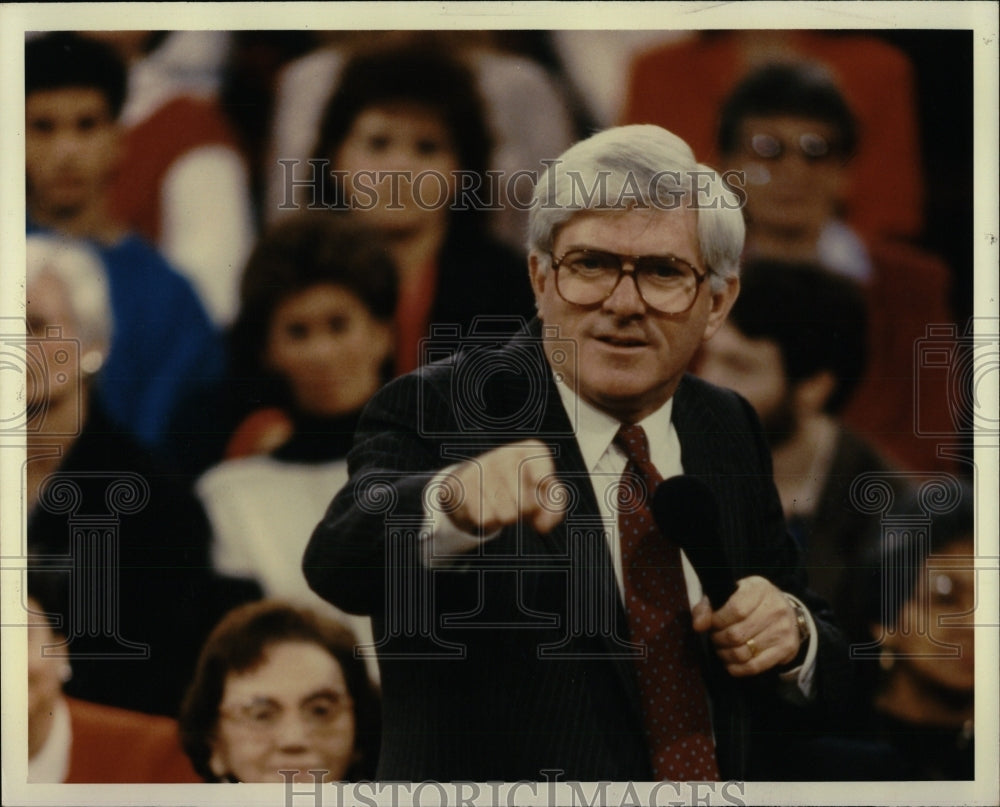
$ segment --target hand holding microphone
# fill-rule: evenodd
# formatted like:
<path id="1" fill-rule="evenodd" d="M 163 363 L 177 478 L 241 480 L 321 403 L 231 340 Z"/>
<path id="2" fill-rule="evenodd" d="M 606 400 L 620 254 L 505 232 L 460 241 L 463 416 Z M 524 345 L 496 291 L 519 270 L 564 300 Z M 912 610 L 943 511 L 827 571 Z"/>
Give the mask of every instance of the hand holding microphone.
<path id="1" fill-rule="evenodd" d="M 765 577 L 752 576 L 736 580 L 726 555 L 719 525 L 718 508 L 713 491 L 700 480 L 691 476 L 676 476 L 662 482 L 654 492 L 651 503 L 652 513 L 662 534 L 673 541 L 683 550 L 697 573 L 706 597 L 692 609 L 693 628 L 700 632 L 711 630 L 711 640 L 729 673 L 736 677 L 755 675 L 795 659 L 802 639 L 796 614 L 787 596 Z"/>

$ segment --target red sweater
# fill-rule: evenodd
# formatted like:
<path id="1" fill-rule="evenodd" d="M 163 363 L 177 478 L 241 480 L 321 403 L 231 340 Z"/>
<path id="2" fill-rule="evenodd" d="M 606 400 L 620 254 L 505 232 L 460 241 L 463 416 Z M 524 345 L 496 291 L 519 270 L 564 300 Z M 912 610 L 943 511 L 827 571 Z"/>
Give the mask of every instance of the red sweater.
<path id="1" fill-rule="evenodd" d="M 195 783 L 203 781 L 195 772 L 181 747 L 176 720 L 79 700 L 66 698 L 70 712 L 72 739 L 67 783 Z"/>

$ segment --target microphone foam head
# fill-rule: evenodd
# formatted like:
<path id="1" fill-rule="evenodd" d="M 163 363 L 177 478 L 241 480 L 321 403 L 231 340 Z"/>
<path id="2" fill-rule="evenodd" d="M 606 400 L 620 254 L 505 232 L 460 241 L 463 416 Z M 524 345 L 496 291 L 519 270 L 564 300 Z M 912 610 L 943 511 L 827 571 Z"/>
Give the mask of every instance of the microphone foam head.
<path id="1" fill-rule="evenodd" d="M 718 509 L 714 492 L 701 480 L 688 474 L 669 478 L 659 484 L 654 492 L 650 507 L 662 530 L 666 532 L 665 527 L 669 527 L 669 534 L 679 543 L 683 545 L 685 538 L 714 533 L 718 518 Z"/>

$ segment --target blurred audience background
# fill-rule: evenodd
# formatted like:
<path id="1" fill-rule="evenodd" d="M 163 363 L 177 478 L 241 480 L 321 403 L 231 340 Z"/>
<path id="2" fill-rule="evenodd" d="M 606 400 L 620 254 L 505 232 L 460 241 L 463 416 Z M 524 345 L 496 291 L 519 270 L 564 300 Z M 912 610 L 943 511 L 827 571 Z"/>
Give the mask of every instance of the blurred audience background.
<path id="1" fill-rule="evenodd" d="M 301 557 L 314 528 L 348 477 L 346 458 L 363 405 L 392 374 L 395 341 L 393 321 L 397 296 L 396 269 L 388 250 L 380 245 L 377 235 L 328 212 L 302 211 L 273 225 L 256 246 L 244 273 L 240 311 L 232 331 L 232 387 L 238 406 L 253 405 L 231 438 L 228 459 L 204 472 L 195 489 L 210 518 L 212 530 L 212 564 L 219 574 L 255 581 L 266 595 L 300 600 L 321 611 L 337 610 L 310 590 L 301 570 Z M 373 643 L 370 619 L 336 612 L 367 646 Z M 377 677 L 374 655 L 369 651 L 371 673 Z"/>
<path id="2" fill-rule="evenodd" d="M 856 642 L 885 646 L 884 661 L 859 662 L 857 734 L 844 734 L 845 754 L 890 778 L 965 778 L 971 763 L 971 630 L 934 637 L 961 652 L 944 659 L 899 644 L 898 620 L 947 600 L 952 614 L 968 607 L 971 520 L 953 544 L 935 522 L 931 553 L 901 555 L 887 547 L 883 520 L 856 507 L 849 489 L 865 473 L 887 474 L 901 503 L 928 474 L 950 472 L 970 481 L 972 396 L 962 340 L 972 308 L 972 42 L 968 31 L 254 31 L 35 32 L 25 42 L 25 103 L 28 272 L 29 435 L 24 508 L 35 588 L 56 593 L 33 605 L 29 675 L 46 695 L 31 695 L 30 757 L 45 747 L 45 781 L 111 781 L 107 768 L 77 768 L 83 713 L 117 725 L 152 766 L 135 768 L 140 781 L 188 781 L 191 766 L 176 766 L 175 717 L 195 772 L 205 781 L 275 781 L 278 769 L 326 769 L 330 780 L 370 778 L 378 753 L 377 665 L 355 658 L 355 647 L 372 642 L 370 625 L 317 602 L 300 577 L 301 546 L 344 480 L 356 416 L 378 385 L 457 348 L 478 319 L 476 339 L 499 338 L 535 312 L 525 266 L 525 204 L 543 163 L 594 129 L 632 121 L 657 123 L 686 138 L 703 162 L 741 173 L 748 229 L 744 290 L 730 321 L 703 353 L 700 373 L 747 396 L 769 429 L 779 492 L 816 587 L 835 603 Z M 105 487 L 134 479 L 149 498 L 99 539 L 79 517 L 106 518 Z M 889 614 L 866 610 L 887 569 L 913 580 Z M 81 627 L 112 594 L 120 609 L 89 639 Z M 924 346 L 951 357 L 944 370 L 923 365 Z M 109 662 L 98 654 L 140 648 L 150 656 Z M 36 640 L 66 648 L 58 661 L 36 654 Z M 398 172 L 395 189 L 375 183 L 376 171 Z M 406 172 L 446 177 L 414 188 Z M 65 507 L 66 481 L 81 491 L 74 509 Z"/>
<path id="3" fill-rule="evenodd" d="M 87 244 L 63 237 L 35 234 L 27 236 L 26 307 L 29 335 L 37 339 L 37 371 L 28 375 L 28 411 L 35 422 L 26 444 L 26 544 L 37 580 L 45 580 L 53 593 L 45 606 L 59 619 L 74 672 L 64 688 L 68 695 L 127 709 L 174 716 L 202 641 L 215 620 L 237 601 L 259 596 L 256 586 L 238 581 L 225 581 L 210 571 L 208 521 L 184 476 L 165 465 L 108 417 L 95 393 L 114 325 L 108 284 L 99 257 Z"/>
<path id="4" fill-rule="evenodd" d="M 27 782 L 32 783 L 191 783 L 201 781 L 182 750 L 176 719 L 108 706 L 68 696 L 64 693 L 64 686 L 72 680 L 73 671 L 65 644 L 66 637 L 57 633 L 52 624 L 52 610 L 47 604 L 59 599 L 47 584 L 31 582 L 26 603 L 27 625 L 28 703 L 28 759 Z"/>

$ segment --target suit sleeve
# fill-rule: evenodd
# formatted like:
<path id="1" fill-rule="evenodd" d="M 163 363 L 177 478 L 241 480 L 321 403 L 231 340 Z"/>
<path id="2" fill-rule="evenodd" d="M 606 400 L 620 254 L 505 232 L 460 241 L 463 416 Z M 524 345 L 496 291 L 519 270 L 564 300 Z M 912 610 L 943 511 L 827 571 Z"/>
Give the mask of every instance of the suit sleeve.
<path id="1" fill-rule="evenodd" d="M 424 522 L 423 490 L 440 469 L 455 461 L 444 455 L 439 435 L 455 431 L 443 384 L 435 381 L 435 368 L 396 379 L 374 396 L 363 413 L 348 460 L 349 481 L 336 496 L 310 539 L 303 560 L 304 575 L 313 590 L 340 608 L 353 614 L 373 614 L 384 601 L 387 558 L 391 555 L 394 563 L 412 566 L 412 573 L 422 573 L 419 557 L 419 532 Z"/>
<path id="2" fill-rule="evenodd" d="M 779 497 L 774 481 L 770 450 L 756 414 L 748 402 L 740 398 L 740 403 L 751 426 L 749 433 L 752 437 L 759 473 L 752 475 L 760 487 L 757 495 L 763 504 L 764 526 L 759 538 L 750 545 L 749 574 L 759 574 L 769 579 L 780 589 L 798 598 L 806 607 L 812 617 L 818 640 L 814 682 L 817 707 L 822 708 L 844 702 L 849 693 L 850 673 L 847 643 L 828 604 L 808 588 L 807 576 L 798 545 L 787 530 Z"/>

